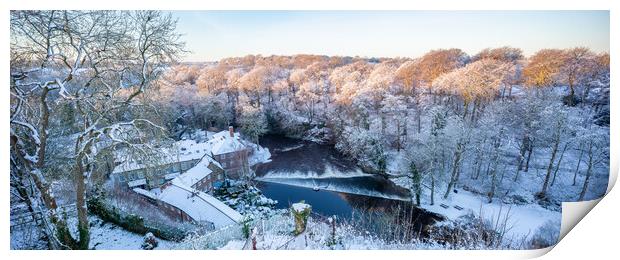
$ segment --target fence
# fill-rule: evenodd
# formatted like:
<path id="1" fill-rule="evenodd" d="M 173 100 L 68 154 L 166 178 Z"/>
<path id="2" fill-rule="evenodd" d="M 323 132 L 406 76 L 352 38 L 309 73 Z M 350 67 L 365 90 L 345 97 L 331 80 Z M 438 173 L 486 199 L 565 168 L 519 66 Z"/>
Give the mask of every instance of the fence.
<path id="1" fill-rule="evenodd" d="M 44 210 L 38 210 L 33 213 L 25 210 L 23 212 L 13 213 L 12 211 L 10 218 L 10 228 L 15 228 L 24 225 L 32 223 L 38 223 L 44 220 L 43 218 Z M 77 216 L 77 210 L 74 204 L 63 205 L 58 207 L 56 211 L 63 212 L 69 216 Z"/>

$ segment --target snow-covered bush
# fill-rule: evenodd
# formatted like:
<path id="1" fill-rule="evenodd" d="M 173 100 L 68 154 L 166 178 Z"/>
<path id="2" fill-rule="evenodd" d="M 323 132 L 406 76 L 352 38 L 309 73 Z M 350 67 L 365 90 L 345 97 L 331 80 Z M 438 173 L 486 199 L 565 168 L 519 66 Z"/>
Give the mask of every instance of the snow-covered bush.
<path id="1" fill-rule="evenodd" d="M 385 172 L 387 165 L 387 156 L 384 149 L 382 141 L 379 136 L 371 131 L 358 127 L 345 127 L 345 128 L 335 146 L 337 150 L 357 161 L 360 165 L 368 170 L 381 172 Z"/>
<path id="2" fill-rule="evenodd" d="M 491 222 L 476 216 L 472 213 L 460 217 L 455 220 L 444 222 L 432 228 L 430 232 L 430 239 L 451 249 L 496 249 L 502 247 L 502 233 Z"/>
<path id="3" fill-rule="evenodd" d="M 546 222 L 535 232 L 530 241 L 530 247 L 536 249 L 549 247 L 554 245 L 558 242 L 560 229 L 561 224 L 559 219 L 554 220 L 550 220 Z"/>
<path id="4" fill-rule="evenodd" d="M 230 207 L 234 209 L 241 214 L 250 220 L 260 218 L 272 214 L 277 201 L 270 199 L 263 195 L 259 189 L 248 183 L 243 181 L 227 180 L 221 187 L 214 189 L 214 196 Z"/>
<path id="5" fill-rule="evenodd" d="M 152 250 L 157 247 L 158 243 L 158 242 L 155 236 L 150 232 L 144 236 L 143 242 L 141 246 L 142 249 L 147 250 Z"/>

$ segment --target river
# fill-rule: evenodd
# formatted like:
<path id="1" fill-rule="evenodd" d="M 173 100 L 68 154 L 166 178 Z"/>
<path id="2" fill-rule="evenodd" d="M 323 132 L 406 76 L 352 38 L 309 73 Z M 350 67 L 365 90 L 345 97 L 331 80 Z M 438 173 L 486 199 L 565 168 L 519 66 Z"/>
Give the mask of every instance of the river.
<path id="1" fill-rule="evenodd" d="M 407 219 L 418 222 L 419 226 L 430 225 L 443 218 L 438 215 L 416 207 L 410 202 L 408 190 L 396 185 L 384 177 L 366 173 L 340 153 L 331 145 L 326 145 L 300 140 L 292 139 L 277 135 L 268 135 L 261 138 L 260 145 L 269 148 L 272 155 L 271 162 L 262 164 L 255 167 L 258 184 L 264 195 L 278 201 L 277 208 L 287 208 L 291 204 L 302 200 L 311 205 L 314 212 L 324 216 L 335 216 L 350 220 L 352 216 L 371 213 L 390 213 L 398 216 L 403 209 L 407 209 Z"/>

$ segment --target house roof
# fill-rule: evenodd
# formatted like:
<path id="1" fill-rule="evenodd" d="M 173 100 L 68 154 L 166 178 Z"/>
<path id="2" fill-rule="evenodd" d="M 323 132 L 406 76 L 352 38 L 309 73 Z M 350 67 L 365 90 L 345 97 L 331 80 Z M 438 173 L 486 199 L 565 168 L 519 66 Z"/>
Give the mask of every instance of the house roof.
<path id="1" fill-rule="evenodd" d="M 153 199 L 157 200 L 157 195 L 149 191 L 139 188 L 134 188 L 133 191 L 137 193 L 147 197 Z"/>
<path id="2" fill-rule="evenodd" d="M 197 142 L 194 140 L 186 139 L 175 142 L 171 147 L 159 149 L 153 152 L 153 158 L 155 162 L 152 164 L 162 165 L 177 162 L 201 159 L 207 155 L 217 155 L 229 153 L 247 149 L 248 145 L 241 137 L 239 133 L 234 133 L 234 137 L 230 136 L 229 131 L 226 130 L 213 134 L 211 139 L 206 142 Z M 120 150 L 117 154 L 117 159 L 122 160 L 121 164 L 115 167 L 112 173 L 118 173 L 145 168 L 145 162 L 134 159 L 127 159 L 128 156 L 126 150 Z M 217 166 L 222 167 L 216 161 L 212 160 Z"/>
<path id="3" fill-rule="evenodd" d="M 190 216 L 193 219 L 199 222 L 204 221 L 211 222 L 217 227 L 221 227 L 240 222 L 242 218 L 240 214 L 217 199 L 205 193 L 187 186 L 176 177 L 169 185 L 162 189 L 161 193 L 158 195 L 158 199 L 174 206 L 180 209 Z"/>
<path id="4" fill-rule="evenodd" d="M 211 156 L 206 155 L 192 168 L 181 174 L 174 179 L 186 185 L 191 187 L 199 181 L 206 177 L 212 173 L 212 171 L 208 166 L 213 163 L 218 163 L 210 157 Z"/>
<path id="5" fill-rule="evenodd" d="M 233 138 L 230 136 L 229 131 L 222 131 L 213 135 L 212 139 L 208 141 L 212 147 L 211 152 L 212 150 L 213 155 L 217 155 L 229 153 L 238 151 L 246 149 L 247 146 L 240 136 L 239 133 L 235 133 Z"/>
<path id="6" fill-rule="evenodd" d="M 153 158 L 149 159 L 155 159 L 157 165 L 162 165 L 177 162 L 195 160 L 203 158 L 205 154 L 209 154 L 212 149 L 212 144 L 207 142 L 198 143 L 193 140 L 181 140 L 174 143 L 171 147 L 158 149 L 159 150 L 153 152 Z M 117 173 L 140 169 L 145 167 L 145 163 L 141 161 L 133 159 L 127 159 L 128 155 L 122 151 L 117 154 L 117 158 L 124 161 L 120 165 L 116 166 L 112 173 Z"/>
<path id="7" fill-rule="evenodd" d="M 128 186 L 130 187 L 134 187 L 144 185 L 146 185 L 146 179 L 142 178 L 144 179 L 140 179 L 128 182 Z"/>

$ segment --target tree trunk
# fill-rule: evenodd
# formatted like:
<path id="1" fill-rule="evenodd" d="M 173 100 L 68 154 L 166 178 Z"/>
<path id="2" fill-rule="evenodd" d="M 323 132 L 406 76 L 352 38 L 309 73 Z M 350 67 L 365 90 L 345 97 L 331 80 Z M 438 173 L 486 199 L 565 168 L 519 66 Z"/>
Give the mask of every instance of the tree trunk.
<path id="1" fill-rule="evenodd" d="M 401 124 L 399 120 L 396 120 L 397 126 L 397 152 L 400 152 L 401 148 Z"/>
<path id="2" fill-rule="evenodd" d="M 381 129 L 381 136 L 384 137 L 385 137 L 386 120 L 385 115 L 383 112 L 380 112 Z"/>
<path id="3" fill-rule="evenodd" d="M 479 102 L 477 98 L 475 101 L 474 99 L 472 110 L 470 121 L 473 122 L 475 122 L 476 116 L 477 107 L 479 106 Z"/>
<path id="4" fill-rule="evenodd" d="M 420 206 L 421 200 L 421 177 L 419 172 L 416 167 L 415 163 L 412 162 L 410 165 L 410 170 L 412 182 L 412 186 L 411 191 L 414 193 L 415 197 L 415 202 L 417 206 Z"/>
<path id="5" fill-rule="evenodd" d="M 559 139 L 559 135 L 557 135 L 555 140 L 553 146 L 550 160 L 547 168 L 547 172 L 545 178 L 542 188 L 540 192 L 541 195 L 545 195 L 548 187 L 553 167 L 553 166 L 557 152 L 560 140 Z"/>
<path id="6" fill-rule="evenodd" d="M 73 249 L 79 249 L 84 250 L 88 249 L 90 237 L 89 223 L 88 218 L 86 200 L 86 177 L 87 173 L 83 171 L 75 172 L 76 192 L 76 204 L 78 216 L 78 231 L 79 239 L 77 243 L 77 248 Z M 81 163 L 82 162 L 78 162 L 78 169 L 83 170 Z"/>
<path id="7" fill-rule="evenodd" d="M 576 184 L 576 180 L 579 170 L 582 159 L 583 154 L 583 150 L 580 150 L 580 154 L 578 160 L 578 161 L 574 175 L 573 179 L 573 183 L 572 186 L 575 186 Z"/>
<path id="8" fill-rule="evenodd" d="M 529 165 L 531 157 L 533 150 L 533 145 L 530 145 L 529 147 L 528 154 L 525 167 L 524 171 L 527 172 L 528 172 L 529 168 Z"/>
<path id="9" fill-rule="evenodd" d="M 561 165 L 561 164 L 564 154 L 568 147 L 568 143 L 567 142 L 564 146 L 559 158 L 553 174 L 553 177 L 551 182 L 551 186 L 553 186 L 555 182 L 557 174 Z"/>
<path id="10" fill-rule="evenodd" d="M 460 142 L 459 142 L 456 149 L 455 153 L 455 157 L 453 163 L 451 178 L 446 191 L 444 195 L 444 199 L 447 199 L 449 194 L 451 190 L 458 180 L 459 174 L 459 170 L 461 158 L 463 147 L 464 145 Z"/>
<path id="11" fill-rule="evenodd" d="M 481 159 L 482 155 L 480 151 L 478 151 L 476 155 L 475 161 L 473 167 L 471 175 L 470 173 L 470 178 L 473 179 L 475 179 L 475 175 L 476 177 L 479 173 L 481 166 Z"/>
<path id="12" fill-rule="evenodd" d="M 521 171 L 523 166 L 523 164 L 525 157 L 526 152 L 530 151 L 529 150 L 529 136 L 526 134 L 524 134 L 520 148 L 519 154 L 520 156 L 518 162 L 518 167 L 517 172 Z"/>
<path id="13" fill-rule="evenodd" d="M 494 147 L 492 160 L 491 179 L 491 185 L 490 190 L 487 195 L 488 195 L 488 203 L 491 203 L 495 194 L 496 186 L 497 172 L 499 157 L 499 150 L 501 143 L 501 142 L 500 138 L 501 134 L 495 139 L 494 143 Z"/>
<path id="14" fill-rule="evenodd" d="M 431 198 L 430 205 L 434 205 L 434 201 L 435 185 L 435 178 L 434 173 L 431 177 L 431 193 L 430 200 Z"/>
<path id="15" fill-rule="evenodd" d="M 578 201 L 583 201 L 589 185 L 590 178 L 592 174 L 593 162 L 592 145 L 592 144 L 589 145 L 588 156 L 588 166 L 586 174 L 586 178 L 585 178 L 582 190 L 579 196 Z"/>
<path id="16" fill-rule="evenodd" d="M 419 108 L 419 105 L 416 105 L 416 116 L 417 126 L 417 130 L 418 134 L 421 133 L 421 112 Z"/>
<path id="17" fill-rule="evenodd" d="M 570 106 L 574 106 L 574 94 L 575 96 L 574 83 L 572 79 L 570 80 L 569 81 L 569 101 L 568 105 Z"/>
<path id="18" fill-rule="evenodd" d="M 46 100 L 49 89 L 47 88 L 43 88 L 42 93 L 40 97 L 40 102 L 41 118 L 39 130 L 39 138 L 40 142 L 37 153 L 37 163 L 36 168 L 42 168 L 45 162 L 46 142 L 48 134 L 49 114 L 49 107 Z"/>
<path id="19" fill-rule="evenodd" d="M 468 110 L 469 104 L 469 102 L 468 101 L 464 101 L 463 108 L 463 114 L 462 116 L 463 120 L 466 120 L 468 114 L 469 108 Z"/>
<path id="20" fill-rule="evenodd" d="M 491 171 L 491 185 L 489 193 L 487 194 L 488 198 L 488 203 L 492 203 L 495 192 L 496 186 L 496 181 L 497 169 L 496 171 L 497 165 L 494 165 L 492 170 Z"/>
<path id="21" fill-rule="evenodd" d="M 483 162 L 482 157 L 481 160 L 478 164 L 476 171 L 476 176 L 475 174 L 474 180 L 477 180 L 478 179 L 480 175 L 481 169 Z"/>

